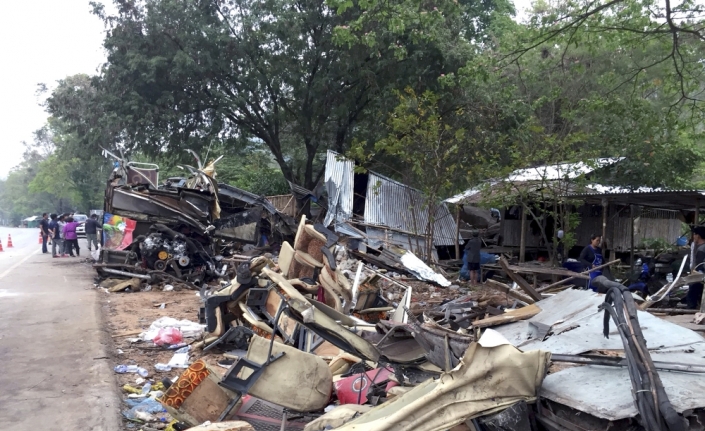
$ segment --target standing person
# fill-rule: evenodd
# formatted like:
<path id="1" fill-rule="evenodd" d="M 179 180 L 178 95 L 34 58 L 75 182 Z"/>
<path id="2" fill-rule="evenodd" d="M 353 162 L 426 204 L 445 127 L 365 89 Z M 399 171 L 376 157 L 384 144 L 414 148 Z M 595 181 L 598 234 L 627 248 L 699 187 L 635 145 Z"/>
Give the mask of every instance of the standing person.
<path id="1" fill-rule="evenodd" d="M 690 266 L 693 268 L 692 272 L 696 272 L 705 273 L 705 226 L 697 226 L 692 229 L 695 254 L 694 264 Z M 685 300 L 688 309 L 698 309 L 701 300 L 704 287 L 703 283 L 695 283 L 690 285 Z"/>
<path id="2" fill-rule="evenodd" d="M 470 273 L 470 278 L 471 284 L 476 284 L 478 281 L 478 277 L 480 269 L 481 253 L 481 241 L 479 237 L 479 232 L 476 230 L 472 232 L 472 237 L 465 246 L 465 250 L 467 255 L 468 269 Z"/>
<path id="3" fill-rule="evenodd" d="M 70 257 L 73 257 L 73 249 L 75 248 L 76 252 L 76 256 L 80 256 L 80 251 L 76 229 L 80 223 L 75 222 L 73 218 L 69 217 L 66 224 L 64 228 L 66 249 L 68 247 Z"/>
<path id="4" fill-rule="evenodd" d="M 69 257 L 66 253 L 66 249 L 65 232 L 64 233 L 66 222 L 66 213 L 59 216 L 57 224 L 58 226 L 60 253 L 61 257 Z"/>
<path id="5" fill-rule="evenodd" d="M 97 231 L 98 227 L 97 216 L 96 214 L 92 214 L 85 224 L 85 231 L 87 239 L 88 247 L 88 251 L 91 252 L 91 244 L 93 244 L 96 251 L 99 247 L 97 239 Z"/>
<path id="6" fill-rule="evenodd" d="M 45 255 L 48 253 L 47 244 L 49 233 L 49 222 L 47 213 L 42 213 L 42 219 L 40 222 L 40 228 L 42 240 L 42 251 Z"/>
<path id="7" fill-rule="evenodd" d="M 586 271 L 603 264 L 602 250 L 600 246 L 602 238 L 600 234 L 593 234 L 591 238 L 590 244 L 585 247 L 580 254 L 579 259 Z M 602 270 L 596 270 L 589 273 L 590 281 L 589 279 L 588 287 L 594 291 L 597 291 L 597 287 L 592 285 L 592 280 L 598 276 L 602 275 Z"/>
<path id="8" fill-rule="evenodd" d="M 50 217 L 51 220 L 48 227 L 52 245 L 52 257 L 55 258 L 60 257 L 61 252 L 60 245 L 58 218 L 57 214 L 51 214 Z M 59 250 L 57 255 L 57 246 Z"/>
<path id="9" fill-rule="evenodd" d="M 564 236 L 564 231 L 560 229 L 557 233 L 557 237 L 556 258 L 557 262 L 562 266 L 565 260 L 565 248 L 563 240 Z"/>

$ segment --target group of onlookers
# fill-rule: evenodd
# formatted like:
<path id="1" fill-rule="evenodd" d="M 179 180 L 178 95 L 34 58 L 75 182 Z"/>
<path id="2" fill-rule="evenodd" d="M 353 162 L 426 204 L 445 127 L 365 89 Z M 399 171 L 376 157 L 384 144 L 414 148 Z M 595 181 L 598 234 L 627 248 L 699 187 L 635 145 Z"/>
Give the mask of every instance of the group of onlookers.
<path id="1" fill-rule="evenodd" d="M 52 250 L 52 254 L 54 258 L 80 256 L 80 250 L 76 228 L 81 224 L 73 219 L 73 214 L 68 213 L 59 215 L 44 213 L 40 227 L 42 234 L 42 249 L 43 253 L 48 253 L 47 243 L 51 240 Z M 92 244 L 98 249 L 97 234 L 97 217 L 94 213 L 86 222 L 85 229 L 88 241 L 89 252 Z"/>

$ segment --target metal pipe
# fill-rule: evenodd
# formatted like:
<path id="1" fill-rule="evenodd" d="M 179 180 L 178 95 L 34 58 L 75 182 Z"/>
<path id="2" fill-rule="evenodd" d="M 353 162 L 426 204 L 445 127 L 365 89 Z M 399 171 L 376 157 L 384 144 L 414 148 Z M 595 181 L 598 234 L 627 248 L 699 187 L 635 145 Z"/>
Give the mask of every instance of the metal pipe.
<path id="1" fill-rule="evenodd" d="M 624 367 L 628 366 L 626 358 L 619 358 L 595 356 L 566 355 L 558 354 L 551 354 L 551 360 L 555 362 L 563 362 L 590 365 L 597 365 L 619 367 Z M 668 371 L 690 372 L 695 373 L 705 373 L 705 366 L 693 364 L 660 362 L 654 361 L 654 365 L 657 370 Z"/>
<path id="2" fill-rule="evenodd" d="M 146 280 L 152 280 L 152 277 L 148 275 L 135 274 L 124 271 L 117 270 L 108 268 L 104 268 L 103 271 L 108 273 L 125 276 L 134 278 L 138 278 Z"/>

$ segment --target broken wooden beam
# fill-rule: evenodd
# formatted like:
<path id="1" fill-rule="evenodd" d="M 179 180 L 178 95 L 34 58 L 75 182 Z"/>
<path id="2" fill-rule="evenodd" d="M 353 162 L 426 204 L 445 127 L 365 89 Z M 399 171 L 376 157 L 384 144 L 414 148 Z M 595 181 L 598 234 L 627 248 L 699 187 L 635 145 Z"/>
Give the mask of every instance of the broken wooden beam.
<path id="1" fill-rule="evenodd" d="M 654 314 L 658 313 L 671 315 L 675 314 L 695 314 L 700 311 L 696 309 L 662 308 L 649 308 L 645 310 Z"/>
<path id="2" fill-rule="evenodd" d="M 540 301 L 542 298 L 541 294 L 534 289 L 528 281 L 521 276 L 510 269 L 506 258 L 502 257 L 499 261 L 500 265 L 509 278 L 513 281 L 526 293 L 535 301 Z"/>
<path id="3" fill-rule="evenodd" d="M 605 267 L 610 266 L 621 261 L 618 259 L 608 263 L 598 266 L 587 271 L 582 272 L 559 281 L 550 285 L 542 287 L 536 290 L 540 293 L 551 289 L 576 278 L 584 278 L 585 275 L 587 275 L 589 280 L 589 273 L 593 271 L 601 269 Z"/>
<path id="4" fill-rule="evenodd" d="M 576 273 L 572 271 L 565 269 L 558 268 L 546 267 L 542 265 L 525 265 L 521 266 L 508 264 L 508 268 L 513 271 L 517 273 L 524 273 L 538 275 L 536 274 L 562 276 L 586 279 L 589 279 L 589 275 L 586 275 L 582 273 Z"/>
<path id="5" fill-rule="evenodd" d="M 535 304 L 531 304 L 531 305 L 517 309 L 507 310 L 505 313 L 473 322 L 472 325 L 477 328 L 483 328 L 501 325 L 501 324 L 517 322 L 518 321 L 528 319 L 536 315 L 543 310 Z"/>
<path id="6" fill-rule="evenodd" d="M 497 290 L 523 302 L 527 304 L 533 304 L 535 301 L 531 298 L 518 292 L 514 290 L 509 286 L 505 284 L 490 278 L 486 280 L 486 283 Z"/>

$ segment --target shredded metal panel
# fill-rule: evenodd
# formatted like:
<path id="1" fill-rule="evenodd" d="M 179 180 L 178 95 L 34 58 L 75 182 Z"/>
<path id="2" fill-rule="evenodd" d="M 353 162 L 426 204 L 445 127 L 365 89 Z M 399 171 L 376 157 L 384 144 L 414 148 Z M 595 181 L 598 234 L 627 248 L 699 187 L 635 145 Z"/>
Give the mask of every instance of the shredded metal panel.
<path id="1" fill-rule="evenodd" d="M 525 350 L 542 349 L 557 354 L 580 354 L 591 351 L 602 350 L 623 350 L 622 341 L 612 323 L 610 327 L 610 339 L 605 338 L 602 334 L 604 312 L 596 309 L 604 300 L 604 295 L 591 292 L 569 289 L 536 304 L 544 310 L 534 317 L 525 321 L 500 326 L 494 329 L 501 333 L 511 343 Z M 647 312 L 639 311 L 638 316 L 649 350 L 654 351 L 682 346 L 704 345 L 705 339 L 695 332 L 654 316 Z M 545 341 L 529 339 L 529 325 L 532 321 L 552 325 L 551 333 Z"/>
<path id="2" fill-rule="evenodd" d="M 324 226 L 329 226 L 334 221 L 344 222 L 351 219 L 353 210 L 354 161 L 343 158 L 340 154 L 328 150 L 324 180 L 325 185 L 328 196 L 328 210 L 324 222 Z"/>
<path id="3" fill-rule="evenodd" d="M 425 236 L 427 226 L 429 222 L 429 210 L 424 208 L 425 198 L 419 190 L 413 188 L 378 174 L 370 172 L 367 189 L 364 216 L 365 222 L 371 224 L 379 226 L 385 226 L 403 231 L 413 235 Z M 434 225 L 434 245 L 454 245 L 456 241 L 456 228 L 455 221 L 445 204 L 441 204 L 436 210 Z"/>
<path id="4" fill-rule="evenodd" d="M 549 375 L 545 378 L 540 392 L 540 396 L 594 416 L 613 421 L 637 416 L 638 412 L 634 404 L 632 393 L 632 386 L 627 368 L 596 366 L 581 366 L 563 370 Z M 686 411 L 705 407 L 705 374 L 658 371 L 669 399 L 675 410 L 680 413 Z M 700 355 L 692 354 L 689 363 L 702 363 L 702 351 Z M 666 359 L 659 356 L 657 360 Z"/>

